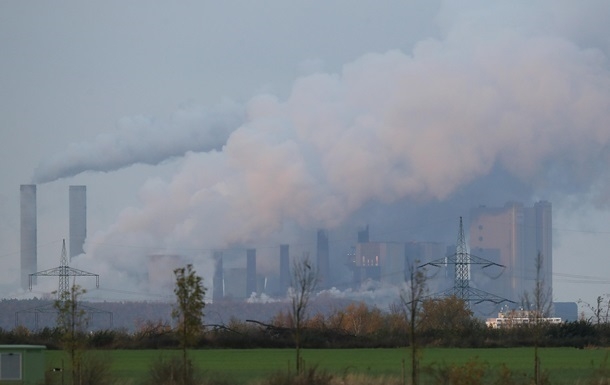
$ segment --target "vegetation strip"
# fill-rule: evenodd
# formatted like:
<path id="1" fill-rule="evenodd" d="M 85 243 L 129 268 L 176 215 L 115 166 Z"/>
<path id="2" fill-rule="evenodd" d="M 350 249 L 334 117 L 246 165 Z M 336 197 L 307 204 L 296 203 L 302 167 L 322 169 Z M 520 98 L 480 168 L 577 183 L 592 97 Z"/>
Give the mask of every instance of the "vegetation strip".
<path id="1" fill-rule="evenodd" d="M 290 349 L 200 349 L 189 351 L 189 355 L 195 364 L 208 374 L 212 374 L 241 383 L 247 383 L 252 380 L 265 378 L 278 371 L 294 371 L 294 351 Z M 408 348 L 398 349 L 303 349 L 302 353 L 306 366 L 316 366 L 338 376 L 361 373 L 373 376 L 388 376 L 401 377 L 403 359 L 408 366 Z M 425 373 L 431 368 L 437 369 L 451 365 L 462 366 L 472 361 L 487 365 L 491 371 L 499 371 L 503 364 L 515 374 L 521 377 L 533 375 L 531 364 L 534 352 L 532 348 L 464 349 L 456 348 L 423 348 L 422 353 L 422 367 Z M 548 372 L 552 384 L 570 384 L 591 379 L 602 370 L 610 349 L 541 348 L 540 354 L 544 370 Z M 145 378 L 150 366 L 160 356 L 168 357 L 181 355 L 181 350 L 96 350 L 111 361 L 111 372 L 121 379 L 137 380 Z M 63 351 L 47 351 L 47 366 L 60 368 L 62 359 L 66 357 Z"/>

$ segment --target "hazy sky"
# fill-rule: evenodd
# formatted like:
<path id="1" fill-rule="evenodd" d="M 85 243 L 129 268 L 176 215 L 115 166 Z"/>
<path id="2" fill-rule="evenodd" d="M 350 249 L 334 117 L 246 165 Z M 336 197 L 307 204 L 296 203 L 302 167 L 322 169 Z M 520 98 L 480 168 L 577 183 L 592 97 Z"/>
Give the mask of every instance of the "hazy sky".
<path id="1" fill-rule="evenodd" d="M 88 189 L 88 253 L 73 263 L 101 275 L 100 298 L 114 294 L 111 288 L 140 293 L 146 255 L 165 251 L 195 255 L 198 268 L 211 285 L 210 251 L 216 248 L 258 247 L 261 270 L 273 270 L 279 243 L 294 243 L 296 250 L 312 248 L 317 228 L 329 228 L 334 251 L 354 241 L 357 227 L 370 222 L 372 240 L 435 240 L 452 242 L 457 235 L 457 218 L 476 205 L 500 206 L 510 199 L 530 204 L 541 199 L 552 201 L 554 221 L 554 297 L 559 301 L 594 300 L 597 295 L 610 293 L 610 174 L 607 166 L 610 159 L 610 3 L 606 1 L 349 1 L 203 1 L 160 2 L 146 1 L 0 1 L 0 260 L 0 290 L 19 297 L 19 184 L 38 183 L 39 270 L 57 266 L 63 238 L 68 236 L 68 185 L 85 184 Z M 57 283 L 51 278 L 46 287 L 51 291 Z"/>

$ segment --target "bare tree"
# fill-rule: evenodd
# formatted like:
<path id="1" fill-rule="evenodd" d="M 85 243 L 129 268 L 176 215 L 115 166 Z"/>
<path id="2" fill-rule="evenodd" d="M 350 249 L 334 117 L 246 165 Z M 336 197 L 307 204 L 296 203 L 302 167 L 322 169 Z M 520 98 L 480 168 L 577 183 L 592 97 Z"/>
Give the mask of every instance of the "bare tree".
<path id="1" fill-rule="evenodd" d="M 84 309 L 81 308 L 81 298 L 87 291 L 74 283 L 69 291 L 64 291 L 59 294 L 58 299 L 54 302 L 54 306 L 58 313 L 57 322 L 58 327 L 62 334 L 62 345 L 69 355 L 71 366 L 71 378 L 73 384 L 81 382 L 79 380 L 81 371 L 82 355 L 84 347 L 84 333 L 89 320 Z"/>
<path id="2" fill-rule="evenodd" d="M 595 321 L 596 324 L 599 325 L 603 323 L 608 323 L 610 319 L 610 299 L 608 294 L 601 296 L 596 297 L 596 304 L 592 305 L 585 301 L 579 299 L 578 303 L 588 308 L 593 314 L 592 316 L 588 318 L 588 321 L 591 322 Z"/>
<path id="3" fill-rule="evenodd" d="M 552 309 L 552 293 L 551 288 L 546 285 L 543 268 L 544 258 L 542 253 L 538 252 L 535 262 L 536 276 L 535 283 L 532 293 L 526 291 L 523 296 L 522 303 L 523 307 L 527 312 L 530 324 L 533 329 L 534 335 L 534 384 L 540 384 L 542 379 L 540 369 L 539 347 L 544 327 L 544 320 L 549 317 Z"/>
<path id="4" fill-rule="evenodd" d="M 296 352 L 296 370 L 298 375 L 302 369 L 300 352 L 301 342 L 302 330 L 306 315 L 308 305 L 311 297 L 317 285 L 318 279 L 316 270 L 313 268 L 307 252 L 301 259 L 295 259 L 291 279 L 291 287 L 290 292 L 292 316 L 294 324 L 294 337 Z"/>
<path id="5" fill-rule="evenodd" d="M 191 264 L 187 264 L 186 268 L 178 268 L 173 271 L 176 278 L 174 292 L 176 296 L 177 302 L 172 311 L 172 317 L 177 321 L 183 355 L 182 359 L 183 379 L 183 384 L 187 383 L 190 365 L 187 359 L 187 348 L 192 344 L 203 329 L 203 310 L 205 306 L 204 300 L 206 289 L 203 285 L 202 278 L 195 273 Z"/>
<path id="6" fill-rule="evenodd" d="M 408 326 L 408 336 L 410 347 L 411 357 L 411 385 L 417 385 L 419 382 L 419 362 L 420 356 L 417 334 L 421 326 L 422 320 L 421 314 L 424 298 L 427 292 L 426 283 L 426 278 L 424 269 L 416 267 L 419 261 L 417 260 L 407 265 L 407 284 L 406 289 L 402 291 L 400 298 L 404 313 Z"/>

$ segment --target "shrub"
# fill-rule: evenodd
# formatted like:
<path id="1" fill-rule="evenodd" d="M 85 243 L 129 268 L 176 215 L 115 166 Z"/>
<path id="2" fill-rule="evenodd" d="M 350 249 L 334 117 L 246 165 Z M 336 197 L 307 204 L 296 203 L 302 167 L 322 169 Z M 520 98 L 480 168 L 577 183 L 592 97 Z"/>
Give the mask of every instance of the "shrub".
<path id="1" fill-rule="evenodd" d="M 184 363 L 181 357 L 175 356 L 167 358 L 161 356 L 151 364 L 147 377 L 142 384 L 151 385 L 196 385 L 201 383 L 191 360 L 189 358 L 186 363 L 186 372 L 187 370 L 186 382 L 183 378 Z"/>
<path id="2" fill-rule="evenodd" d="M 362 374 L 349 374 L 341 378 L 336 378 L 331 381 L 331 385 L 404 385 L 403 380 L 397 377 L 389 377 L 385 376 L 373 377 L 368 375 Z"/>
<path id="3" fill-rule="evenodd" d="M 80 380 L 79 384 L 84 385 L 111 385 L 116 383 L 116 379 L 113 375 L 111 369 L 111 362 L 107 356 L 100 352 L 93 353 L 88 351 L 82 358 L 80 373 Z"/>
<path id="4" fill-rule="evenodd" d="M 473 359 L 462 365 L 440 365 L 435 368 L 430 367 L 425 371 L 431 374 L 437 384 L 442 385 L 480 385 L 484 384 L 484 379 L 487 369 L 487 364 L 479 361 L 477 359 Z"/>
<path id="5" fill-rule="evenodd" d="M 291 372 L 278 372 L 272 375 L 267 379 L 263 381 L 261 385 L 332 385 L 333 376 L 325 371 L 318 370 L 317 365 L 304 369 L 302 373 L 298 375 Z"/>
<path id="6" fill-rule="evenodd" d="M 78 369 L 76 375 L 78 378 L 72 382 L 82 385 L 111 385 L 119 383 L 116 378 L 112 373 L 111 368 L 111 361 L 107 356 L 98 352 L 94 353 L 90 352 L 85 352 L 80 359 Z M 46 367 L 44 385 L 58 385 L 66 383 L 72 383 L 71 378 L 71 370 L 68 368 L 58 368 Z"/>

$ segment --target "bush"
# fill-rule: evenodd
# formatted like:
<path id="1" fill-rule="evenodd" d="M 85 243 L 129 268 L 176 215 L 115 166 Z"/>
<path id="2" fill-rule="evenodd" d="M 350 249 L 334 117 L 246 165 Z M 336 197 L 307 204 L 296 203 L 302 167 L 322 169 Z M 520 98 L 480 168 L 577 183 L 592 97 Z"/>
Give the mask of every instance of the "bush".
<path id="1" fill-rule="evenodd" d="M 325 371 L 318 370 L 317 366 L 312 366 L 314 367 L 307 368 L 299 375 L 289 372 L 279 372 L 272 375 L 267 379 L 263 381 L 261 385 L 332 385 L 333 376 Z"/>
<path id="2" fill-rule="evenodd" d="M 81 364 L 80 376 L 80 380 L 79 384 L 84 385 L 111 385 L 116 383 L 116 379 L 111 372 L 111 362 L 107 356 L 100 352 L 93 353 L 91 352 L 86 352 L 83 356 Z"/>
<path id="3" fill-rule="evenodd" d="M 334 378 L 330 385 L 404 385 L 403 380 L 397 377 L 388 377 L 384 376 L 374 377 L 368 375 L 362 374 L 349 374 L 341 378 Z"/>
<path id="4" fill-rule="evenodd" d="M 73 382 L 82 385 L 112 385 L 117 383 L 116 377 L 112 374 L 111 367 L 111 362 L 108 357 L 100 353 L 85 352 L 82 356 L 80 362 L 79 369 L 77 375 L 80 377 Z M 72 383 L 71 379 L 71 372 L 69 368 L 56 368 L 46 367 L 44 385 L 58 385 L 66 383 Z"/>
<path id="5" fill-rule="evenodd" d="M 430 374 L 436 381 L 434 383 L 441 385 L 482 385 L 487 369 L 487 364 L 474 359 L 469 361 L 462 365 L 440 365 L 436 367 L 430 367 L 425 371 Z"/>
<path id="6" fill-rule="evenodd" d="M 167 358 L 161 356 L 152 363 L 149 369 L 148 376 L 142 384 L 151 385 L 196 385 L 201 383 L 191 360 L 187 360 L 186 365 L 186 378 L 184 378 L 184 363 L 180 357 L 174 356 Z"/>

